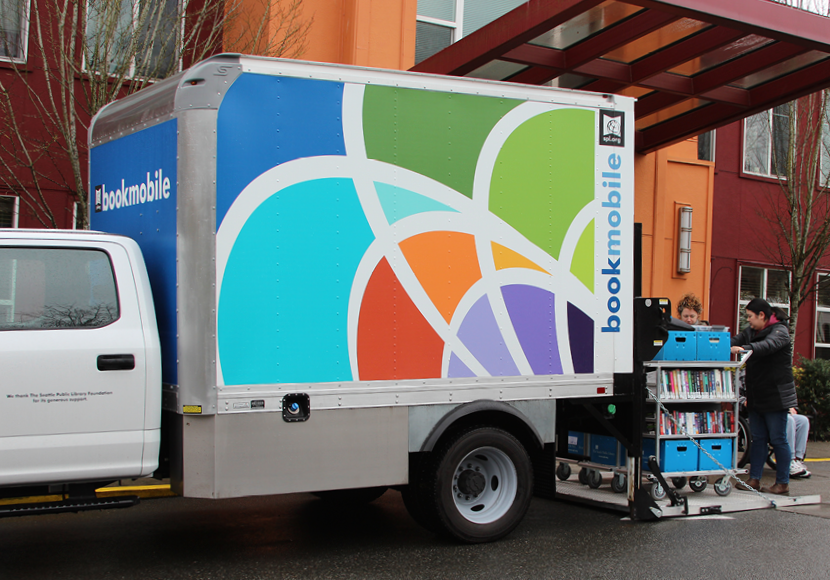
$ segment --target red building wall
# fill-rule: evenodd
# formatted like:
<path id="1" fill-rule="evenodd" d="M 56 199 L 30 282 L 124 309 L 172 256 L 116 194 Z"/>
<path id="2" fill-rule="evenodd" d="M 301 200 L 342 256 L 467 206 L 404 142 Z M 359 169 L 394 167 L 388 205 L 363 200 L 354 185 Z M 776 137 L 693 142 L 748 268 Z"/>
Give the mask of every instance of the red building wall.
<path id="1" fill-rule="evenodd" d="M 35 31 L 30 29 L 26 62 L 14 64 L 6 60 L 0 60 L 0 82 L 9 95 L 12 109 L 7 109 L 0 100 L 0 167 L 0 196 L 15 196 L 19 197 L 17 226 L 21 228 L 74 228 L 75 198 L 71 192 L 77 188 L 71 164 L 62 144 L 59 130 L 48 120 L 53 111 L 48 104 L 52 97 L 60 104 L 61 95 L 57 74 L 48 72 L 55 67 L 62 51 L 47 43 L 57 38 L 58 19 L 53 8 L 40 8 L 40 23 L 44 31 L 42 46 Z M 75 96 L 78 101 L 75 111 L 77 117 L 76 132 L 83 187 L 87 187 L 88 169 L 87 130 L 91 119 L 84 101 L 86 89 L 83 78 L 75 77 Z M 30 155 L 34 160 L 40 189 L 36 188 L 32 172 L 15 159 L 23 150 L 19 141 L 9 133 L 6 117 L 13 115 L 21 132 L 25 133 Z M 182 60 L 185 68 L 192 64 L 192 55 L 188 50 Z M 206 49 L 207 55 L 222 52 L 221 44 Z M 201 0 L 194 0 L 187 9 L 197 11 L 202 5 Z M 129 83 L 125 83 L 119 96 L 125 96 L 130 91 Z M 81 59 L 81 43 L 77 42 L 76 58 Z M 37 99 L 47 103 L 45 108 L 36 104 Z M 52 78 L 50 98 L 48 78 Z M 67 33 L 66 38 L 79 38 Z M 186 29 L 185 37 L 191 32 Z M 14 177 L 7 175 L 11 171 Z"/>
<path id="2" fill-rule="evenodd" d="M 770 196 L 775 196 L 779 188 L 777 180 L 743 174 L 743 122 L 737 122 L 717 130 L 716 136 L 711 271 L 711 291 L 708 311 L 710 323 L 729 326 L 733 334 L 737 332 L 740 265 L 780 269 L 780 264 L 775 258 L 776 236 L 762 213 L 768 211 Z M 815 315 L 815 297 L 811 296 L 799 309 L 798 325 L 795 344 L 796 357 L 814 358 Z M 825 257 L 823 266 L 830 271 L 830 261 Z"/>
<path id="3" fill-rule="evenodd" d="M 29 192 L 20 196 L 18 211 L 18 228 L 36 228 L 51 227 L 50 220 L 40 205 L 47 205 L 58 228 L 73 228 L 74 198 L 62 184 L 66 178 L 72 175 L 70 166 L 65 156 L 60 153 L 60 143 L 54 143 L 50 152 L 31 150 L 33 158 L 40 158 L 35 167 L 42 177 L 38 180 L 42 191 L 37 192 L 30 171 L 19 167 L 15 169 L 16 179 L 9 176 L 0 182 L 0 195 L 18 195 L 22 186 Z M 47 100 L 45 67 L 40 55 L 31 44 L 26 65 L 18 65 L 20 73 L 16 72 L 12 63 L 0 61 L 0 82 L 8 91 L 18 126 L 26 135 L 27 141 L 45 144 L 55 139 L 58 132 L 45 124 L 43 115 L 32 102 L 32 93 Z M 13 157 L 23 151 L 18 142 L 4 134 L 0 139 L 0 153 L 10 165 L 14 165 Z M 86 157 L 81 159 L 82 167 L 86 167 Z M 8 171 L 0 165 L 0 171 Z M 31 88 L 31 93 L 26 87 L 27 83 Z M 7 122 L 2 120 L 4 130 Z M 5 108 L 1 114 L 8 114 Z"/>

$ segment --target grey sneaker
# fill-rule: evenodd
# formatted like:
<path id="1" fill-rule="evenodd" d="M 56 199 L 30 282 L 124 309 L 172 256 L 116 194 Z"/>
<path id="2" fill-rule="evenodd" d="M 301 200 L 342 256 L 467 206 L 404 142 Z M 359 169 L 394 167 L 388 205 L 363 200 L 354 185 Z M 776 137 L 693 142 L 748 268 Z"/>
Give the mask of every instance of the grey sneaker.
<path id="1" fill-rule="evenodd" d="M 793 459 L 790 466 L 790 477 L 795 478 L 808 478 L 811 476 L 811 472 L 806 469 L 802 462 L 796 459 Z"/>

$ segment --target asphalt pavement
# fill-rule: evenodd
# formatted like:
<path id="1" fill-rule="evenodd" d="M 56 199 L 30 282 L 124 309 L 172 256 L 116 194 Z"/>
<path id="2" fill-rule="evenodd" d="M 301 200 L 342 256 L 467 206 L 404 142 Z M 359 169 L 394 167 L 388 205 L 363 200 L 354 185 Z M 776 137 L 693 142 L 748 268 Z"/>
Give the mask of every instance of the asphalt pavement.
<path id="1" fill-rule="evenodd" d="M 830 443 L 808 443 L 809 479 L 791 480 L 791 495 L 821 495 L 821 505 L 759 510 L 706 516 L 664 519 L 654 522 L 632 522 L 618 512 L 565 502 L 535 498 L 522 524 L 507 537 L 493 544 L 466 546 L 447 541 L 419 527 L 408 515 L 398 492 L 391 490 L 373 504 L 356 509 L 342 509 L 308 494 L 214 500 L 162 497 L 144 500 L 137 506 L 127 509 L 0 519 L 0 580 L 176 580 L 218 580 L 336 578 L 352 579 L 449 578 L 685 579 L 826 578 L 830 577 Z M 766 468 L 763 483 L 773 484 L 774 472 Z"/>
<path id="2" fill-rule="evenodd" d="M 791 496 L 821 495 L 821 504 L 794 507 L 781 509 L 830 519 L 830 442 L 807 442 L 807 455 L 804 463 L 806 467 L 812 474 L 810 478 L 791 478 L 789 486 Z M 761 482 L 761 486 L 768 487 L 775 483 L 775 472 L 766 464 Z M 742 475 L 741 480 L 747 480 L 749 475 Z"/>

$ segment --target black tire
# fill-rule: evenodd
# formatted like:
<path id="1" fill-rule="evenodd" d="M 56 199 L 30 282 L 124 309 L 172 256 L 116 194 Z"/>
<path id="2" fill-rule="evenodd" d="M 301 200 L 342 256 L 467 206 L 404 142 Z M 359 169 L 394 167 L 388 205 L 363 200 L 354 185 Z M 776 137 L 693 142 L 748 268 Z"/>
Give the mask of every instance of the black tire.
<path id="1" fill-rule="evenodd" d="M 623 493 L 627 491 L 627 478 L 624 474 L 620 473 L 615 473 L 612 478 L 610 483 L 612 491 L 616 493 Z"/>
<path id="2" fill-rule="evenodd" d="M 587 477 L 587 485 L 592 489 L 597 489 L 601 486 L 602 482 L 602 475 L 599 471 L 595 470 L 589 470 Z"/>
<path id="3" fill-rule="evenodd" d="M 401 491 L 403 502 L 409 514 L 419 525 L 432 532 L 439 532 L 441 527 L 434 509 L 432 509 L 424 503 L 429 497 L 427 482 L 428 478 L 424 474 L 426 465 L 428 461 L 428 455 L 417 454 L 410 456 L 409 475 L 409 484 L 403 487 Z"/>
<path id="4" fill-rule="evenodd" d="M 569 464 L 564 462 L 560 462 L 556 470 L 556 475 L 560 480 L 565 481 L 570 477 L 571 473 L 571 468 Z"/>
<path id="5" fill-rule="evenodd" d="M 433 454 L 431 468 L 424 475 L 431 474 L 432 485 L 422 487 L 427 490 L 424 505 L 433 511 L 446 534 L 465 543 L 481 543 L 495 541 L 510 533 L 520 523 L 528 509 L 533 495 L 533 469 L 529 455 L 521 443 L 510 433 L 495 427 L 476 426 L 462 431 L 444 441 Z"/>
<path id="6" fill-rule="evenodd" d="M 666 491 L 663 487 L 659 482 L 653 482 L 649 489 L 649 494 L 653 499 L 658 501 L 664 499 L 667 495 Z"/>
<path id="7" fill-rule="evenodd" d="M 748 419 L 744 417 L 739 417 L 737 444 L 738 446 L 738 463 L 737 467 L 742 468 L 750 462 L 751 438 L 751 433 Z"/>
<path id="8" fill-rule="evenodd" d="M 327 502 L 340 505 L 356 505 L 367 504 L 381 497 L 388 489 L 388 487 L 372 487 L 370 488 L 360 488 L 314 492 L 312 494 Z"/>
<path id="9" fill-rule="evenodd" d="M 589 470 L 585 467 L 581 468 L 578 474 L 578 479 L 581 484 L 586 485 L 588 484 L 588 476 Z"/>
<path id="10" fill-rule="evenodd" d="M 671 481 L 675 489 L 682 489 L 686 486 L 687 482 L 687 478 L 685 477 L 673 477 Z"/>
<path id="11" fill-rule="evenodd" d="M 691 477 L 689 481 L 689 486 L 694 492 L 699 493 L 703 491 L 707 487 L 708 483 L 707 479 L 701 476 Z"/>
<path id="12" fill-rule="evenodd" d="M 724 497 L 729 495 L 732 491 L 733 487 L 729 478 L 727 477 L 722 477 L 716 481 L 713 487 L 717 495 Z"/>

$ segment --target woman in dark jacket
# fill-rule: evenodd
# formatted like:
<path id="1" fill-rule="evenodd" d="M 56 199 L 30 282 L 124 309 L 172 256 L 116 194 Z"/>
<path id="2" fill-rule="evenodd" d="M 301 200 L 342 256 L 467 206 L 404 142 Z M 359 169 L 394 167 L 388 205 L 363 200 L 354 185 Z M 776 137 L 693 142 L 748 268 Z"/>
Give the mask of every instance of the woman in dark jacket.
<path id="1" fill-rule="evenodd" d="M 780 311 L 782 320 L 774 314 L 768 302 L 756 297 L 746 307 L 748 326 L 731 339 L 732 352 L 753 351 L 746 367 L 747 404 L 752 435 L 750 478 L 746 483 L 749 487 L 769 493 L 788 494 L 789 472 L 791 453 L 786 437 L 787 417 L 790 408 L 798 406 L 791 363 L 791 344 L 786 319 Z M 776 482 L 772 487 L 761 489 L 759 485 L 769 443 L 773 446 L 776 462 Z"/>

